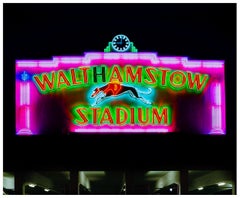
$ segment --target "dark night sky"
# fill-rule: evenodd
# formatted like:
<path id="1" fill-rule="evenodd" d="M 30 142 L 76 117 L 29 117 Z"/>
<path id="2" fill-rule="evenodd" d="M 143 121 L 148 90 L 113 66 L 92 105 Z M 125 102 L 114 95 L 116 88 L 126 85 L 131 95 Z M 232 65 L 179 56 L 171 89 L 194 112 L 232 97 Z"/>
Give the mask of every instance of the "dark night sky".
<path id="1" fill-rule="evenodd" d="M 236 4 L 230 4 L 4 4 L 4 84 L 4 168 L 11 169 L 30 169 L 34 167 L 50 169 L 54 167 L 56 169 L 85 167 L 90 168 L 106 168 L 113 167 L 117 169 L 134 167 L 136 163 L 141 164 L 140 168 L 151 168 L 161 167 L 165 169 L 169 167 L 182 168 L 182 167 L 203 168 L 210 167 L 231 168 L 235 166 L 235 160 L 236 108 Z M 81 55 L 85 52 L 102 51 L 115 35 L 121 33 L 127 35 L 140 52 L 157 52 L 159 56 L 187 56 L 191 59 L 208 60 L 225 60 L 227 112 L 227 136 L 223 138 L 209 137 L 177 137 L 131 136 L 83 137 L 39 137 L 25 138 L 15 137 L 14 108 L 14 80 L 15 76 L 14 67 L 15 59 L 49 59 L 53 56 L 66 55 Z M 34 147 L 36 152 L 30 152 L 20 161 L 15 158 L 30 147 Z M 202 145 L 206 145 L 200 158 L 193 157 L 188 153 L 190 148 L 196 152 L 202 152 Z M 44 152 L 49 152 L 50 147 L 52 157 L 48 157 L 46 164 L 41 160 Z M 180 157 L 173 159 L 167 155 L 171 153 L 186 153 Z M 166 151 L 162 155 L 163 161 L 159 162 L 155 157 L 159 155 L 158 149 Z M 82 159 L 89 163 L 80 163 L 81 160 L 67 157 L 69 153 Z M 96 156 L 102 156 L 97 167 L 94 162 Z M 220 149 L 218 154 L 211 150 L 213 145 Z M 227 152 L 232 153 L 222 162 L 222 156 L 226 157 Z M 140 152 L 149 153 L 145 158 L 141 156 Z M 120 163 L 122 152 L 127 153 Z M 95 150 L 96 146 L 103 146 L 97 151 Z M 11 148 L 18 148 L 17 152 Z M 31 163 L 23 163 L 24 160 Z M 113 156 L 109 150 L 113 151 Z"/>

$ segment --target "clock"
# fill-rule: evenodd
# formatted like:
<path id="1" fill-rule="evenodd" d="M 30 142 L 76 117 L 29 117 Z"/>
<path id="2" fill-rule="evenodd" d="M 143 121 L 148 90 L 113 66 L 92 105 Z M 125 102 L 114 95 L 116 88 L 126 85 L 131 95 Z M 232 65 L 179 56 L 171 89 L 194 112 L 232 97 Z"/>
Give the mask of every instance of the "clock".
<path id="1" fill-rule="evenodd" d="M 125 52 L 129 50 L 130 46 L 130 41 L 128 37 L 122 34 L 118 34 L 120 35 L 117 35 L 113 38 L 112 43 L 112 49 L 117 52 Z"/>

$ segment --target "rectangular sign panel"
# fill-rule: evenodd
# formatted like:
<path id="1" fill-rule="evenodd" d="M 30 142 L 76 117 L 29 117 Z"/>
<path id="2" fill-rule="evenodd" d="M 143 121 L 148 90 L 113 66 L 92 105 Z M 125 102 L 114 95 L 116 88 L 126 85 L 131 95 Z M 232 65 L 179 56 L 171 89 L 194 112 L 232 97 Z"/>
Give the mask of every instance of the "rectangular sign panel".
<path id="1" fill-rule="evenodd" d="M 222 135 L 226 134 L 225 117 L 225 95 L 224 72 L 224 61 L 202 60 L 190 60 L 186 57 L 160 57 L 155 53 L 131 52 L 120 53 L 110 52 L 100 53 L 87 53 L 83 56 L 75 57 L 55 57 L 51 60 L 16 60 L 16 135 L 32 135 L 58 133 L 151 133 L 186 132 L 201 134 L 217 134 Z"/>

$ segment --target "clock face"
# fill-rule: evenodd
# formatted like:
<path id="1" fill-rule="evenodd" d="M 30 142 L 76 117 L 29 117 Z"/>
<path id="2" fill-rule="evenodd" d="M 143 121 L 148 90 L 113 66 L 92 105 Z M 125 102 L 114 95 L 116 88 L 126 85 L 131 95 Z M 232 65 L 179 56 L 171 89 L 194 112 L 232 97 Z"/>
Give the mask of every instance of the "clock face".
<path id="1" fill-rule="evenodd" d="M 127 36 L 123 35 L 118 35 L 114 37 L 112 41 L 112 47 L 115 51 L 119 52 L 123 52 L 127 51 L 130 47 L 130 41 Z"/>

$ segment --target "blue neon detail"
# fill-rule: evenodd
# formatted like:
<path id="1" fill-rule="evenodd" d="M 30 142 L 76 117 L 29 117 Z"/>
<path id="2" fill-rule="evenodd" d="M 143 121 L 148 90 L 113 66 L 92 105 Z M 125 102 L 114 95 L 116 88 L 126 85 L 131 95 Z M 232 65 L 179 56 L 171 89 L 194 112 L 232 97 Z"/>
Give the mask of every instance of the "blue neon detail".
<path id="1" fill-rule="evenodd" d="M 21 75 L 21 79 L 24 81 L 28 80 L 29 79 L 29 75 L 24 71 Z"/>
<path id="2" fill-rule="evenodd" d="M 125 52 L 129 50 L 131 45 L 129 44 L 131 44 L 129 38 L 125 35 L 121 34 L 117 34 L 119 35 L 116 35 L 113 39 L 111 43 L 112 49 L 117 52 Z M 125 46 L 118 46 L 118 44 L 122 45 L 123 41 L 123 39 L 124 39 L 126 43 Z M 120 39 L 120 42 L 117 42 L 118 39 Z"/>
<path id="3" fill-rule="evenodd" d="M 31 80 L 32 76 L 31 74 L 25 71 L 24 71 L 20 73 L 15 74 L 17 75 L 16 76 L 17 79 L 25 82 Z"/>

